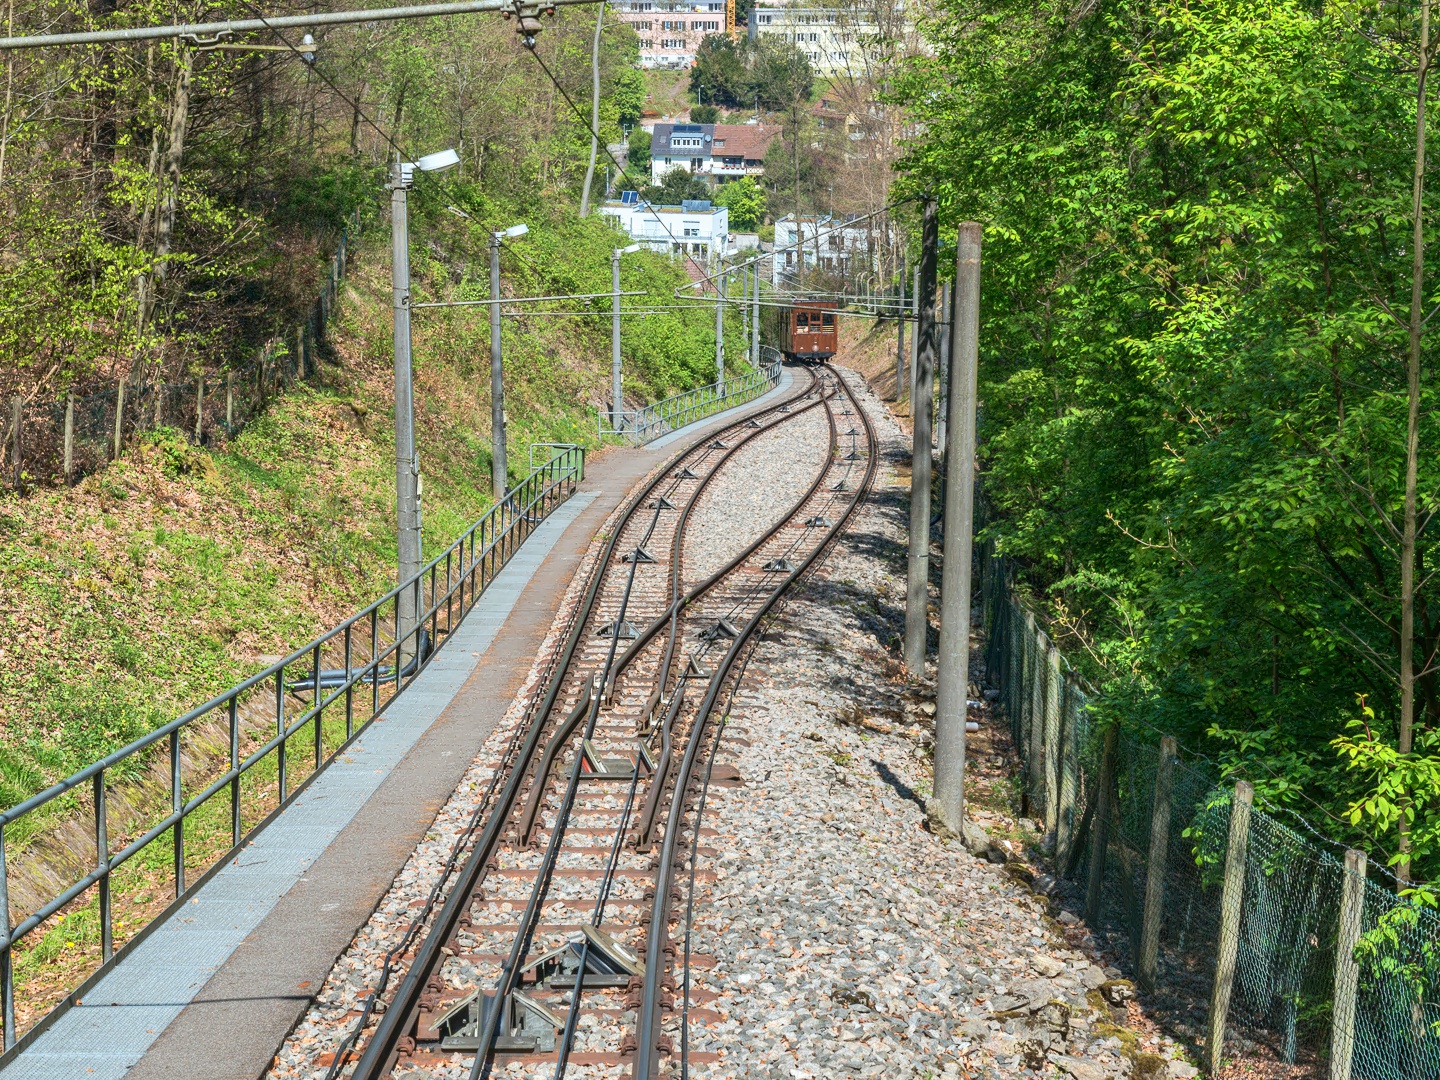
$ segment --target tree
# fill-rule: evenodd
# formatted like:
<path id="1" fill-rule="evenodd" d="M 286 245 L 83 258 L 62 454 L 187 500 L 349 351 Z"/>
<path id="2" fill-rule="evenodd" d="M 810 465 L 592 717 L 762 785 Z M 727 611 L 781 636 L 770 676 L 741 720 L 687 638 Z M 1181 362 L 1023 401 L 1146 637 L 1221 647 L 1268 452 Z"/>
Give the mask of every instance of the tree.
<path id="1" fill-rule="evenodd" d="M 646 94 L 645 80 L 642 72 L 636 68 L 628 66 L 618 69 L 613 84 L 612 95 L 617 111 L 619 124 L 623 127 L 632 127 L 638 123 L 641 117 Z"/>
<path id="2" fill-rule="evenodd" d="M 715 204 L 728 208 L 731 227 L 743 231 L 751 231 L 758 227 L 765 214 L 766 206 L 766 193 L 752 177 L 746 176 L 722 185 L 714 198 Z"/>
<path id="3" fill-rule="evenodd" d="M 628 141 L 626 162 L 628 171 L 636 176 L 648 176 L 650 171 L 652 134 L 636 126 L 631 130 Z"/>
<path id="4" fill-rule="evenodd" d="M 693 105 L 690 110 L 690 122 L 701 124 L 711 124 L 720 121 L 720 109 L 713 104 Z"/>
<path id="5" fill-rule="evenodd" d="M 789 108 L 796 99 L 807 101 L 814 87 L 814 72 L 807 57 L 791 42 L 779 42 L 765 36 L 753 45 L 747 38 L 737 42 L 722 34 L 712 34 L 702 38 L 690 76 L 689 86 L 692 93 L 702 94 L 711 103 L 737 108 L 761 107 L 771 111 Z"/>
<path id="6" fill-rule="evenodd" d="M 737 42 L 723 34 L 708 34 L 697 48 L 695 62 L 690 71 L 689 92 L 709 98 L 711 103 L 722 103 L 731 107 L 738 107 L 754 100 L 750 96 L 749 49 L 748 42 Z"/>
<path id="7" fill-rule="evenodd" d="M 703 178 L 692 173 L 679 165 L 665 174 L 660 185 L 652 186 L 645 189 L 645 198 L 654 205 L 677 205 L 685 201 L 696 200 L 708 200 L 711 196 L 711 189 Z"/>
<path id="8" fill-rule="evenodd" d="M 1016 561 L 1028 591 L 1044 598 L 1047 629 L 1142 739 L 1148 722 L 1253 780 L 1271 802 L 1317 801 L 1356 830 L 1347 840 L 1386 854 L 1402 878 L 1433 879 L 1440 870 L 1440 546 L 1433 530 L 1440 480 L 1440 396 L 1429 377 L 1440 357 L 1420 300 L 1435 303 L 1437 272 L 1423 257 L 1440 204 L 1424 179 L 1424 82 L 1434 58 L 1425 2 L 1403 8 L 1254 0 L 1157 7 L 1127 0 L 1079 8 L 1060 0 L 942 0 L 929 55 L 912 59 L 893 85 L 919 135 L 902 161 L 904 191 L 937 190 L 947 219 L 986 223 L 981 453 L 993 541 Z"/>

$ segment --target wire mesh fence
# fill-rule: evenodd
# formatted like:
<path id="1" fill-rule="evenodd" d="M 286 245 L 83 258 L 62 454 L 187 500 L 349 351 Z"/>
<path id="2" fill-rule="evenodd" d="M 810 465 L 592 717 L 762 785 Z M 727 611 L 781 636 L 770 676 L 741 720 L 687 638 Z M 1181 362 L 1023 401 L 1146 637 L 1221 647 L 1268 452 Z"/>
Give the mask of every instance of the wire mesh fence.
<path id="1" fill-rule="evenodd" d="M 143 377 L 123 379 L 90 394 L 70 394 L 58 401 L 27 401 L 15 396 L 0 412 L 0 445 L 3 449 L 4 483 L 19 492 L 34 486 L 69 484 L 103 468 L 143 433 L 164 427 L 175 429 L 202 446 L 232 437 L 274 397 L 298 380 L 323 380 L 323 354 L 326 337 L 360 223 L 358 210 L 343 228 L 313 304 L 300 325 L 269 340 L 249 362 L 214 375 L 202 375 L 180 382 L 163 382 Z"/>
<path id="2" fill-rule="evenodd" d="M 981 560 L 987 681 L 999 687 L 998 699 L 1021 760 L 1021 814 L 1042 823 L 1058 876 L 1083 902 L 1085 921 L 1101 943 L 1132 976 L 1148 1012 L 1199 1053 L 1211 1075 L 1273 1070 L 1289 1076 L 1407 1080 L 1440 1076 L 1440 915 L 1396 894 L 1394 879 L 1370 866 L 1365 854 L 1329 840 L 1298 816 L 1255 795 L 1249 782 L 1224 780 L 1204 763 L 1182 761 L 1174 739 L 1095 720 L 1093 691 L 1077 676 L 1014 592 L 1007 562 L 987 549 Z"/>

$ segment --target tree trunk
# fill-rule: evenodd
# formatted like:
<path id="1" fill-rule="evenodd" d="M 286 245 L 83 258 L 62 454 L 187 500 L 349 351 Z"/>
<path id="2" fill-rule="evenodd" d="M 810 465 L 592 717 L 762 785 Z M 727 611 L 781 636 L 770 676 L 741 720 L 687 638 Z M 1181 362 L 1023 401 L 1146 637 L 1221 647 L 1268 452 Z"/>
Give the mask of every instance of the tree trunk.
<path id="1" fill-rule="evenodd" d="M 1412 278 L 1407 365 L 1407 428 L 1404 500 L 1400 563 L 1401 585 L 1401 623 L 1399 649 L 1400 705 L 1398 747 L 1400 754 L 1412 753 L 1414 740 L 1415 686 L 1414 653 L 1415 565 L 1417 518 L 1418 426 L 1420 398 L 1420 372 L 1423 319 L 1424 258 L 1423 205 L 1425 171 L 1426 97 L 1428 66 L 1431 58 L 1429 45 L 1430 0 L 1422 0 L 1417 72 L 1417 116 L 1412 198 L 1413 235 Z M 1403 805 L 1399 829 L 1400 860 L 1395 868 L 1401 885 L 1410 882 L 1410 826 L 1405 816 L 1411 808 Z"/>
<path id="2" fill-rule="evenodd" d="M 175 219 L 178 206 L 178 190 L 188 118 L 188 112 L 194 52 L 186 47 L 182 52 L 172 110 L 164 173 L 165 187 L 159 208 L 152 284 L 146 289 L 142 302 L 140 324 L 142 330 L 150 323 L 158 295 L 166 280 L 168 255 L 171 249 Z"/>
<path id="3" fill-rule="evenodd" d="M 599 54 L 605 8 L 604 0 L 602 0 L 597 17 L 592 48 L 592 135 L 589 160 L 583 188 L 579 214 L 582 218 L 588 215 L 591 186 L 594 179 L 598 152 L 600 85 Z"/>

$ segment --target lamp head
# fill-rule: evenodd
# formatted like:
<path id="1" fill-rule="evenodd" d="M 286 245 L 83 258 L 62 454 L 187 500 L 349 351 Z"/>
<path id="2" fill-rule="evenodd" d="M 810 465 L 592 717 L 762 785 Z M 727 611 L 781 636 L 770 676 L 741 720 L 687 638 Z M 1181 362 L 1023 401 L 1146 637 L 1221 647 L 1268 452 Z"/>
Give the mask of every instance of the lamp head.
<path id="1" fill-rule="evenodd" d="M 315 40 L 311 34 L 306 33 L 301 40 L 298 52 L 305 63 L 314 66 L 316 55 L 316 44 Z"/>
<path id="2" fill-rule="evenodd" d="M 528 233 L 528 225 L 521 223 L 509 228 L 503 231 L 502 236 L 507 239 L 517 238 Z"/>
<path id="3" fill-rule="evenodd" d="M 452 148 L 421 157 L 421 158 L 412 164 L 420 171 L 437 173 L 449 170 L 460 164 L 460 158 L 458 152 Z"/>
<path id="4" fill-rule="evenodd" d="M 453 148 L 422 157 L 414 162 L 396 162 L 393 167 L 398 174 L 397 186 L 407 188 L 413 186 L 414 173 L 418 170 L 422 172 L 437 173 L 445 171 L 459 164 L 461 158 Z"/>
<path id="5" fill-rule="evenodd" d="M 642 249 L 643 245 L 639 243 L 633 243 L 623 248 L 614 250 L 617 258 L 625 254 L 636 252 Z"/>

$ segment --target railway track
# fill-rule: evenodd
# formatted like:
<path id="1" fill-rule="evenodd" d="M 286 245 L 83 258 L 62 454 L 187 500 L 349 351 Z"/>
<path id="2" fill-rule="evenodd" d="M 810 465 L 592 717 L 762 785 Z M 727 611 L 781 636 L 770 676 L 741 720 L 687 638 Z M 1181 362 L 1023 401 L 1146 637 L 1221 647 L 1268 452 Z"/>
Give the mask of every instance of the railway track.
<path id="1" fill-rule="evenodd" d="M 707 1020 L 706 957 L 681 953 L 675 931 L 681 874 L 694 878 L 694 857 L 707 853 L 695 821 L 698 785 L 738 781 L 713 765 L 722 698 L 765 617 L 838 534 L 874 478 L 877 442 L 869 420 L 841 378 L 822 367 L 788 400 L 731 425 L 679 455 L 627 504 L 570 619 L 564 646 L 550 662 L 542 693 L 518 728 L 434 892 L 390 957 L 379 988 L 331 1064 L 331 1077 L 609 1076 L 653 1077 L 680 1069 L 680 1023 Z M 721 555 L 694 542 L 696 510 L 737 459 L 772 434 L 799 425 L 817 430 L 827 445 L 813 475 L 799 480 L 773 523 L 726 538 Z M 392 974 L 405 972 L 392 996 L 385 993 Z"/>

